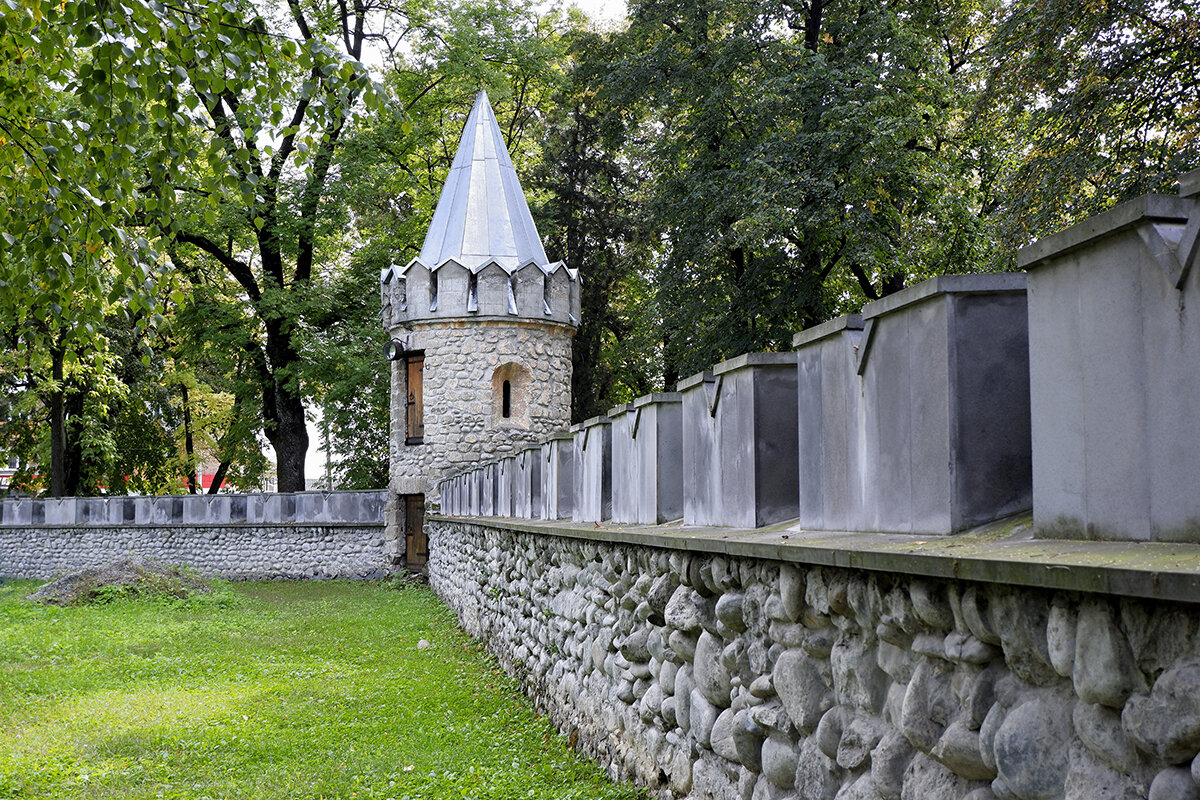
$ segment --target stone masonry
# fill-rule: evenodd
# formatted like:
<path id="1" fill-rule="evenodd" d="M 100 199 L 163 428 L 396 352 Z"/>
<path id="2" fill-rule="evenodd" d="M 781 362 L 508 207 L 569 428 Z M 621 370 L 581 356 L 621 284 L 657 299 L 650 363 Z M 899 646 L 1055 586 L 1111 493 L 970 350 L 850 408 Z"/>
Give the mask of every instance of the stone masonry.
<path id="1" fill-rule="evenodd" d="M 376 524 L 219 525 L 87 526 L 0 526 L 0 576 L 47 580 L 85 568 L 107 564 L 134 554 L 171 564 L 188 566 L 205 576 L 235 580 L 292 579 L 379 579 L 392 573 L 390 548 L 381 521 Z"/>
<path id="2" fill-rule="evenodd" d="M 391 460 L 391 490 L 401 494 L 426 494 L 428 502 L 436 502 L 436 481 L 446 474 L 459 471 L 485 457 L 501 457 L 538 442 L 563 427 L 570 416 L 571 332 L 567 327 L 518 321 L 476 319 L 415 325 L 411 334 L 412 350 L 424 350 L 425 443 L 405 446 L 404 426 L 405 376 L 402 360 L 393 370 Z M 506 419 L 501 416 L 497 371 L 512 376 L 512 414 Z"/>
<path id="3" fill-rule="evenodd" d="M 618 777 L 650 786 L 658 797 L 704 800 L 981 800 L 1016 798 L 1023 800 L 1186 800 L 1200 795 L 1200 616 L 1191 603 L 974 580 L 958 580 L 714 553 L 701 539 L 680 534 L 676 546 L 651 546 L 603 532 L 515 530 L 510 521 L 478 522 L 436 519 L 429 523 L 431 584 L 559 728 Z"/>
<path id="4" fill-rule="evenodd" d="M 390 574 L 398 543 L 384 535 L 384 491 L 336 491 L 328 492 L 67 498 L 0 498 L 0 577 L 48 579 L 85 568 L 100 566 L 134 555 L 191 567 L 204 575 L 231 579 L 322 578 L 379 578 Z"/>

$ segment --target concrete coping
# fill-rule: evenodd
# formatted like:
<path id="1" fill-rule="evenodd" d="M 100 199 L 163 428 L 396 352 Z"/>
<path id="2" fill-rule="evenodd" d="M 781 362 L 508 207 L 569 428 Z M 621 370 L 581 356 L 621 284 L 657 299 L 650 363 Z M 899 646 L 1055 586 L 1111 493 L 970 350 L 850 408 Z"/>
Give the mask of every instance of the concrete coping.
<path id="1" fill-rule="evenodd" d="M 662 392 L 658 393 L 653 393 L 637 398 L 631 405 L 635 409 L 654 404 L 669 404 L 682 402 L 682 395 L 678 392 Z"/>
<path id="2" fill-rule="evenodd" d="M 754 530 L 690 526 L 673 523 L 652 526 L 579 523 L 563 520 L 515 520 L 486 517 L 432 517 L 460 523 L 611 544 L 627 544 L 687 552 L 752 558 L 807 565 L 855 569 L 951 580 L 963 580 L 1191 603 L 1200 595 L 1200 545 L 1151 542 L 1115 542 L 1033 539 L 1032 515 L 1024 514 L 948 537 L 852 532 L 802 531 L 792 521 Z"/>
<path id="3" fill-rule="evenodd" d="M 676 385 L 676 392 L 680 393 L 714 379 L 713 373 L 709 370 L 706 370 L 678 381 Z"/>
<path id="4" fill-rule="evenodd" d="M 826 322 L 803 330 L 795 334 L 792 341 L 793 348 L 798 349 L 804 346 L 829 337 L 846 330 L 862 330 L 863 326 L 862 316 L 858 314 L 844 314 Z"/>
<path id="5" fill-rule="evenodd" d="M 1026 288 L 1026 277 L 1022 272 L 1008 273 L 992 273 L 936 276 L 863 306 L 862 315 L 864 322 L 940 295 L 955 294 L 1024 292 Z"/>
<path id="6" fill-rule="evenodd" d="M 1149 194 L 1136 198 L 1019 249 L 1017 253 L 1017 266 L 1027 270 L 1041 266 L 1043 262 L 1135 226 L 1145 220 L 1158 220 L 1185 224 L 1196 204 L 1194 199 L 1169 195 Z M 1193 179 L 1187 177 L 1195 173 L 1184 175 L 1191 187 Z"/>
<path id="7" fill-rule="evenodd" d="M 588 419 L 576 426 L 572 426 L 572 430 L 578 429 L 581 430 L 598 425 L 610 425 L 612 421 L 608 416 L 600 415 Z"/>
<path id="8" fill-rule="evenodd" d="M 578 325 L 556 320 L 549 317 L 543 318 L 491 315 L 480 315 L 473 313 L 458 315 L 409 317 L 392 325 L 388 331 L 403 331 L 409 328 L 421 328 L 432 327 L 447 322 L 455 322 L 468 321 L 473 324 L 486 323 L 498 325 L 531 328 L 561 328 L 574 331 Z"/>
<path id="9" fill-rule="evenodd" d="M 165 529 L 231 529 L 262 528 L 281 529 L 314 528 L 345 529 L 386 527 L 386 522 L 382 520 L 356 521 L 240 521 L 222 522 L 206 520 L 194 522 L 177 521 L 137 524 L 118 522 L 98 521 L 93 523 L 81 524 L 73 522 L 7 523 L 0 526 L 0 533 L 6 529 L 23 529 L 21 528 L 87 530 L 123 528 L 152 529 L 158 528 Z"/>
<path id="10" fill-rule="evenodd" d="M 548 435 L 545 439 L 543 443 L 547 443 L 553 441 L 572 441 L 574 437 L 570 431 L 561 431 Z"/>
<path id="11" fill-rule="evenodd" d="M 1200 168 L 1197 168 L 1181 175 L 1179 179 L 1179 184 L 1180 188 L 1179 193 L 1181 197 L 1190 198 L 1200 196 Z"/>
<path id="12" fill-rule="evenodd" d="M 607 410 L 606 415 L 609 419 L 625 414 L 633 409 L 633 403 L 621 403 Z"/>
<path id="13" fill-rule="evenodd" d="M 757 367 L 773 367 L 782 366 L 796 368 L 796 355 L 792 352 L 779 353 L 773 352 L 756 352 L 743 354 L 734 358 L 721 362 L 713 367 L 712 374 L 717 376 L 743 369 Z"/>

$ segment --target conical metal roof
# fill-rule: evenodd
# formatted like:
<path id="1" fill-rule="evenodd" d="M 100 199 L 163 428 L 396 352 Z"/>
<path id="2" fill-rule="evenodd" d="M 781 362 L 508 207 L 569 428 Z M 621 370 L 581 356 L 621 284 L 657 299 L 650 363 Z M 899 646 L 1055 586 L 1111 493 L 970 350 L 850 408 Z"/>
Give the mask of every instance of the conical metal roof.
<path id="1" fill-rule="evenodd" d="M 545 269 L 548 261 L 486 93 L 480 90 L 468 117 L 462 137 L 419 257 L 422 263 L 434 269 L 451 260 L 474 272 L 493 261 L 510 272 L 532 261 Z"/>

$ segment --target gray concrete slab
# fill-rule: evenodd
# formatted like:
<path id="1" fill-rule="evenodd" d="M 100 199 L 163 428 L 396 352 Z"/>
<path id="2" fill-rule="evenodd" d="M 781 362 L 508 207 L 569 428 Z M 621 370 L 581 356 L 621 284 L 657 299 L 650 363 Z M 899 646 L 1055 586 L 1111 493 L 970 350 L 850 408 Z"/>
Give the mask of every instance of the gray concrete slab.
<path id="1" fill-rule="evenodd" d="M 717 364 L 712 371 L 679 382 L 683 399 L 684 523 L 691 525 L 722 525 L 758 527 L 798 516 L 796 357 L 793 353 L 751 353 Z"/>
<path id="2" fill-rule="evenodd" d="M 497 481 L 498 464 L 494 462 L 488 462 L 480 466 L 482 475 L 481 479 L 480 514 L 484 516 L 491 516 L 496 514 Z"/>
<path id="3" fill-rule="evenodd" d="M 683 427 L 682 396 L 678 393 L 656 393 L 636 399 L 634 405 L 635 421 L 633 434 L 643 488 L 638 501 L 638 521 L 648 523 L 661 523 L 683 518 Z"/>
<path id="4" fill-rule="evenodd" d="M 613 422 L 613 521 L 652 524 L 683 518 L 682 394 L 676 393 L 657 393 L 645 396 L 608 413 Z"/>
<path id="5" fill-rule="evenodd" d="M 1180 188 L 1179 193 L 1181 197 L 1188 198 L 1194 198 L 1200 195 L 1200 169 L 1194 169 L 1180 176 L 1179 183 Z"/>
<path id="6" fill-rule="evenodd" d="M 845 315 L 797 334 L 792 341 L 797 353 L 799 488 L 799 523 L 813 530 L 854 530 L 861 524 L 862 495 L 861 430 L 857 368 L 857 354 L 862 335 L 863 321 L 860 315 Z"/>
<path id="7" fill-rule="evenodd" d="M 494 515 L 500 517 L 512 517 L 514 510 L 514 498 L 513 494 L 515 473 L 516 468 L 515 457 L 508 456 L 498 460 L 496 474 L 496 495 Z"/>
<path id="8" fill-rule="evenodd" d="M 1028 270 L 1045 265 L 1047 259 L 1066 254 L 1081 246 L 1094 244 L 1109 236 L 1117 235 L 1150 220 L 1170 221 L 1187 221 L 1193 203 L 1191 199 L 1168 195 L 1149 194 L 1133 199 L 1020 249 L 1017 254 L 1017 267 Z"/>
<path id="9" fill-rule="evenodd" d="M 1023 274 L 952 276 L 932 279 L 865 306 L 858 367 L 860 437 L 857 458 L 861 491 L 859 511 L 843 518 L 851 530 L 946 535 L 1030 508 L 1031 500 L 1027 318 Z"/>
<path id="10" fill-rule="evenodd" d="M 598 416 L 572 427 L 574 435 L 575 471 L 575 499 L 572 517 L 574 521 L 597 522 L 612 518 L 612 424 L 608 417 Z"/>
<path id="11" fill-rule="evenodd" d="M 47 498 L 43 500 L 44 506 L 45 524 L 52 525 L 76 525 L 76 514 L 77 498 Z"/>
<path id="12" fill-rule="evenodd" d="M 542 518 L 551 520 L 571 518 L 573 514 L 575 493 L 575 467 L 574 436 L 569 433 L 553 434 L 542 446 L 542 501 L 543 509 Z"/>
<path id="13" fill-rule="evenodd" d="M 1029 273 L 1033 448 L 1034 518 L 1042 535 L 1098 539 L 1200 541 L 1200 433 L 1195 424 L 1196 397 L 1200 395 L 1200 322 L 1190 308 L 1200 294 L 1193 245 L 1200 222 L 1200 203 L 1192 199 L 1150 195 L 1128 203 L 1020 251 Z"/>
<path id="14" fill-rule="evenodd" d="M 541 518 L 542 510 L 541 446 L 535 446 L 523 449 L 516 454 L 516 471 L 514 477 L 514 517 L 528 519 Z"/>
<path id="15" fill-rule="evenodd" d="M 612 506 L 612 521 L 617 522 L 637 522 L 637 496 L 640 490 L 640 477 L 637 470 L 637 460 L 633 438 L 634 416 L 632 412 L 633 403 L 625 403 L 609 409 L 606 415 L 612 422 L 611 433 Z"/>
<path id="16" fill-rule="evenodd" d="M 683 425 L 683 453 L 684 523 L 691 525 L 719 524 L 721 517 L 721 499 L 716 407 L 719 397 L 717 380 L 709 370 L 679 381 L 677 388 L 682 397 Z"/>

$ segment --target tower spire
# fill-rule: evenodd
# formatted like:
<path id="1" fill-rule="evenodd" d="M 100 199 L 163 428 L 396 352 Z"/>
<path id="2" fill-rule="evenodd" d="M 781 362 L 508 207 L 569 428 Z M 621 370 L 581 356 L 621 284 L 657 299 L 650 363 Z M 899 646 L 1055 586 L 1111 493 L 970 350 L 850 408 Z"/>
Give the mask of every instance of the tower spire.
<path id="1" fill-rule="evenodd" d="M 434 270 L 450 259 L 474 273 L 493 261 L 510 273 L 530 262 L 546 268 L 548 260 L 486 93 L 481 90 L 476 97 L 419 257 L 422 263 Z"/>

